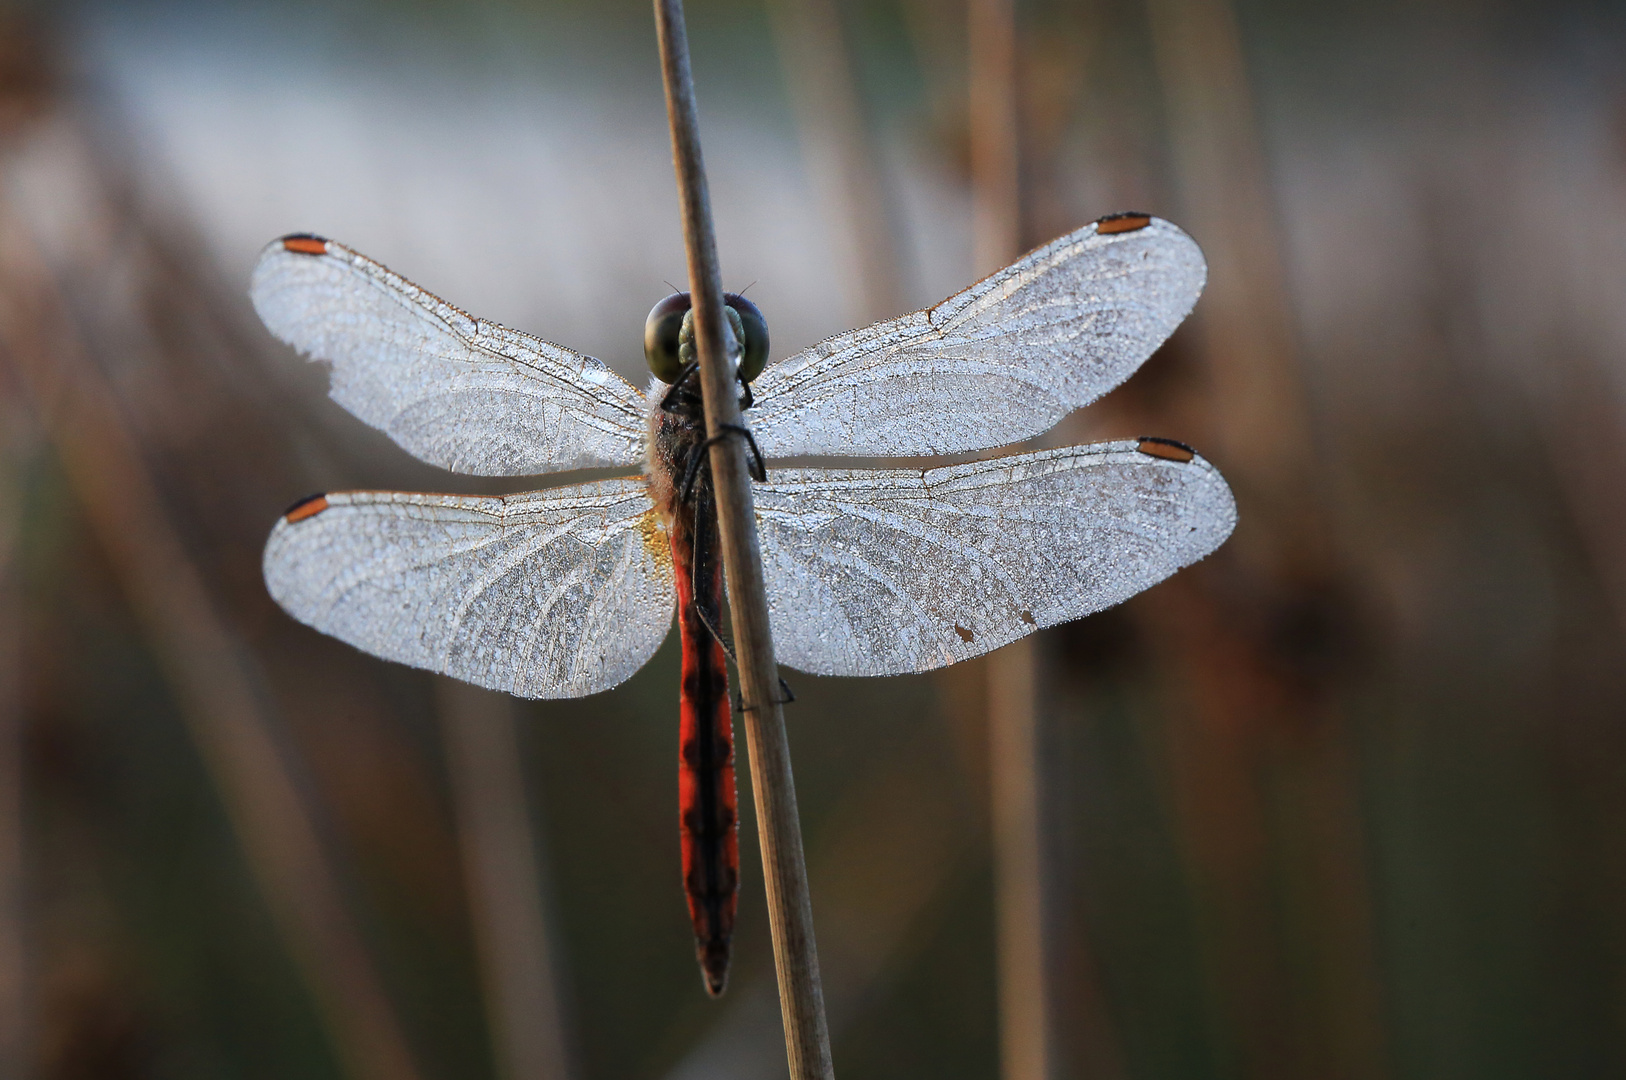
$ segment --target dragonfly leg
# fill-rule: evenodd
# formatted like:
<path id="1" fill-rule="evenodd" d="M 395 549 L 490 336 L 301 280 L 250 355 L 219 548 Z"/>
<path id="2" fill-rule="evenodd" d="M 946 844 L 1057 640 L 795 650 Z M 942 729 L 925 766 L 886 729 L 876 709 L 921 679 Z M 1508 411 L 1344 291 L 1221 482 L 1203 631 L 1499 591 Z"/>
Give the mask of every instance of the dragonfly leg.
<path id="1" fill-rule="evenodd" d="M 774 702 L 780 705 L 793 703 L 797 700 L 787 681 L 782 676 L 777 679 L 783 695 Z M 738 708 L 740 712 L 752 711 L 757 707 L 744 704 L 742 695 L 738 700 Z"/>
<path id="2" fill-rule="evenodd" d="M 700 622 L 723 651 L 729 662 L 738 667 L 738 661 L 731 644 L 709 618 L 703 606 L 696 604 L 694 610 Z M 786 680 L 782 676 L 777 679 L 783 695 L 779 704 L 787 704 L 796 701 L 795 696 Z M 697 533 L 700 510 L 698 502 L 693 504 Z M 738 702 L 743 712 L 743 698 Z"/>
<path id="3" fill-rule="evenodd" d="M 731 645 L 711 622 L 703 610 L 697 607 L 696 612 L 701 622 L 712 637 L 723 650 L 728 660 L 737 667 L 738 663 Z"/>
<path id="4" fill-rule="evenodd" d="M 761 453 L 750 430 L 744 426 L 733 424 L 720 425 L 719 433 L 696 444 L 690 452 L 681 489 L 682 502 L 689 502 L 703 457 L 702 452 L 734 435 L 744 436 L 752 457 L 749 467 L 750 475 L 758 482 L 766 481 L 766 471 Z"/>
<path id="5" fill-rule="evenodd" d="M 698 371 L 698 362 L 692 361 L 684 365 L 662 398 L 660 406 L 661 410 L 668 413 L 678 411 L 682 406 L 684 397 L 693 394 L 687 387 L 688 379 Z"/>
<path id="6" fill-rule="evenodd" d="M 685 504 L 691 504 L 693 489 L 703 457 L 700 451 L 706 445 L 702 443 L 691 451 L 686 464 L 684 477 L 681 489 L 681 502 Z"/>
<path id="7" fill-rule="evenodd" d="M 677 378 L 663 396 L 660 407 L 663 412 L 673 412 L 682 407 L 684 397 L 694 397 L 693 393 L 685 385 L 685 379 L 698 372 L 698 362 L 690 362 L 681 369 Z M 754 397 L 749 384 L 742 382 L 742 393 L 738 403 L 738 409 L 742 412 L 751 408 L 754 403 Z"/>
<path id="8" fill-rule="evenodd" d="M 758 482 L 766 482 L 766 471 L 763 457 L 751 431 L 744 426 L 732 425 L 727 425 L 728 429 L 743 436 L 751 453 L 750 474 Z"/>
<path id="9" fill-rule="evenodd" d="M 702 624 L 723 651 L 728 660 L 738 666 L 732 646 L 712 623 L 703 606 L 696 603 L 694 610 Z M 699 499 L 690 503 L 694 519 L 692 535 L 699 535 L 701 509 Z M 689 501 L 685 492 L 685 502 Z"/>
<path id="10" fill-rule="evenodd" d="M 731 644 L 725 639 L 717 628 L 713 626 L 703 609 L 697 607 L 696 612 L 702 624 L 722 649 L 730 662 L 737 668 L 738 662 Z M 776 703 L 781 705 L 793 703 L 797 700 L 789 684 L 783 677 L 779 676 L 777 681 L 782 694 Z M 736 694 L 738 711 L 745 711 L 744 699 Z"/>

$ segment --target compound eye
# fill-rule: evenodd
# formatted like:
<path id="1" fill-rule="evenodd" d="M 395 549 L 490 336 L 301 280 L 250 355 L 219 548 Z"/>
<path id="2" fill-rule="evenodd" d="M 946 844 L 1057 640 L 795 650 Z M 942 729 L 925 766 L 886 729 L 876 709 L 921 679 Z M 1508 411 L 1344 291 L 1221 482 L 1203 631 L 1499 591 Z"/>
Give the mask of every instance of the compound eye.
<path id="1" fill-rule="evenodd" d="M 664 383 L 671 384 L 676 380 L 683 366 L 679 353 L 681 332 L 685 315 L 691 307 L 690 293 L 673 293 L 655 305 L 647 316 L 644 335 L 644 349 L 648 365 L 653 374 Z"/>
<path id="2" fill-rule="evenodd" d="M 769 352 L 769 336 L 765 318 L 755 304 L 741 295 L 730 293 L 724 293 L 724 303 L 738 315 L 743 329 L 742 352 L 738 368 L 738 376 L 743 383 L 750 383 L 763 371 Z"/>

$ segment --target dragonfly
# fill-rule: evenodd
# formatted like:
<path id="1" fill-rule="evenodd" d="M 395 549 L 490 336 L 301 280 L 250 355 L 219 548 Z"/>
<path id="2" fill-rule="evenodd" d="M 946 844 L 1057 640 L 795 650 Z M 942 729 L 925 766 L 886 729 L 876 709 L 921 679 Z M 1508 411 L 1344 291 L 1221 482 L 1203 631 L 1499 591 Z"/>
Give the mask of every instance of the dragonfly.
<path id="1" fill-rule="evenodd" d="M 470 315 L 338 242 L 301 233 L 268 244 L 253 271 L 251 299 L 272 334 L 331 368 L 330 397 L 420 459 L 460 474 L 517 477 L 588 468 L 620 469 L 629 475 L 499 497 L 358 490 L 313 495 L 293 505 L 272 528 L 262 565 L 270 595 L 294 618 L 371 654 L 526 698 L 570 698 L 604 691 L 626 680 L 654 654 L 676 618 L 681 642 L 679 809 L 683 880 L 705 987 L 715 997 L 726 985 L 739 882 L 733 724 L 721 612 L 725 592 L 688 293 L 657 302 L 644 327 L 650 381 L 643 392 L 595 358 Z M 1207 267 L 1197 243 L 1169 221 L 1136 212 L 1105 217 L 1039 248 L 931 308 L 835 336 L 770 365 L 767 322 L 751 300 L 725 295 L 738 391 L 749 445 L 755 506 L 777 662 L 814 675 L 880 676 L 927 671 L 990 652 L 1033 632 L 1113 606 L 1216 550 L 1236 524 L 1235 500 L 1217 469 L 1182 442 L 1154 437 L 1021 452 L 919 468 L 773 467 L 775 459 L 925 457 L 1008 447 L 1039 435 L 1125 380 L 1184 321 L 1205 285 Z"/>

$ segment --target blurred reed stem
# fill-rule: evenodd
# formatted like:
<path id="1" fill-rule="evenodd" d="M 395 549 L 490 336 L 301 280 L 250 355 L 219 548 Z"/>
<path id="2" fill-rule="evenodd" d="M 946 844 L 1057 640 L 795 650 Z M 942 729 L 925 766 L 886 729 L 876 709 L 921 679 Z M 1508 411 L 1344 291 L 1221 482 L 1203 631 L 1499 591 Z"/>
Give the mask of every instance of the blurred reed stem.
<path id="1" fill-rule="evenodd" d="M 799 820 L 752 501 L 742 438 L 722 438 L 711 445 L 709 462 L 715 494 L 759 834 L 791 1080 L 825 1080 L 833 1075 Z M 713 439 L 740 422 L 733 354 L 738 348 L 724 320 L 720 269 L 700 141 L 696 102 L 681 0 L 655 0 L 655 13 L 685 241 L 708 435 Z"/>
<path id="2" fill-rule="evenodd" d="M 1345 722 L 1327 672 L 1311 670 L 1318 649 L 1340 646 L 1350 617 L 1340 598 L 1342 567 L 1330 537 L 1271 189 L 1235 13 L 1226 0 L 1148 0 L 1149 21 L 1185 224 L 1202 244 L 1210 266 L 1207 292 L 1192 322 L 1204 355 L 1206 417 L 1218 462 L 1237 491 L 1241 522 L 1220 556 L 1150 592 L 1136 608 L 1148 622 L 1149 637 L 1180 677 L 1182 701 L 1169 740 L 1180 822 L 1207 923 L 1214 996 L 1236 1041 L 1242 1076 L 1374 1077 L 1386 1071 L 1366 857 Z M 1287 929 L 1293 918 L 1327 928 L 1302 956 Z"/>
<path id="3" fill-rule="evenodd" d="M 988 732 L 1000 1040 L 1001 1076 L 1007 1080 L 1046 1080 L 1055 1075 L 1054 1019 L 1049 969 L 1051 878 L 1047 849 L 1045 791 L 1038 698 L 1038 650 L 1031 636 L 1002 648 L 988 658 Z"/>
<path id="4" fill-rule="evenodd" d="M 27 842 L 24 758 L 27 734 L 24 647 L 28 597 L 21 569 L 26 487 L 42 442 L 41 432 L 23 402 L 24 389 L 17 381 L 0 343 L 0 1078 L 25 1078 L 34 1074 L 38 984 L 28 890 L 32 876 Z M 0 15 L 0 155 L 12 156 L 54 96 L 54 76 L 34 26 L 19 14 Z"/>
<path id="5" fill-rule="evenodd" d="M 1015 0 L 967 0 L 968 126 L 972 197 L 973 274 L 983 276 L 1005 266 L 1022 252 L 1022 231 L 1019 86 Z"/>
<path id="6" fill-rule="evenodd" d="M 855 60 L 847 43 L 838 0 L 767 0 L 778 57 L 785 74 L 808 165 L 822 193 L 828 216 L 843 233 L 851 268 L 852 308 L 861 324 L 900 315 L 907 304 L 898 224 L 893 216 L 878 145 L 866 116 Z"/>
<path id="7" fill-rule="evenodd" d="M 27 905 L 28 870 L 24 820 L 25 806 L 23 755 L 25 740 L 23 653 L 26 595 L 20 566 L 26 474 L 33 459 L 37 431 L 16 397 L 22 390 L 9 379 L 0 377 L 0 1077 L 26 1077 L 31 1072 L 31 1023 L 34 1011 L 31 990 L 30 922 Z"/>
<path id="8" fill-rule="evenodd" d="M 318 1011 L 346 1075 L 362 1080 L 416 1080 L 418 1069 L 358 930 L 346 909 L 335 868 L 322 844 L 316 816 L 290 763 L 255 663 L 216 609 L 203 576 L 189 555 L 108 382 L 91 360 L 49 266 L 6 193 L 0 194 L 0 349 L 38 417 L 166 677 L 284 942 L 317 1003 Z"/>
<path id="9" fill-rule="evenodd" d="M 505 696 L 446 678 L 436 678 L 437 704 L 454 800 L 464 874 L 481 970 L 485 1008 L 499 1075 L 504 1080 L 570 1080 L 574 1075 L 551 934 L 546 918 L 546 878 L 533 832 L 521 763 L 515 703 Z"/>
<path id="10" fill-rule="evenodd" d="M 987 709 L 1001 1072 L 1003 1080 L 1048 1080 L 1056 1074 L 1053 1004 L 1048 963 L 1050 883 L 1045 830 L 1045 808 L 1039 703 L 1039 651 L 1031 635 L 987 657 Z M 972 195 L 973 279 L 1013 262 L 1023 249 L 1017 12 L 1014 0 L 969 0 L 967 10 L 969 139 Z"/>
<path id="11" fill-rule="evenodd" d="M 1208 284 L 1195 323 L 1206 353 L 1219 453 L 1275 528 L 1251 528 L 1245 521 L 1230 546 L 1248 549 L 1249 556 L 1306 574 L 1321 573 L 1331 558 L 1313 467 L 1315 450 L 1282 258 L 1274 200 L 1235 14 L 1227 0 L 1147 0 L 1157 73 L 1163 90 L 1176 183 L 1187 224 L 1202 244 L 1209 263 Z M 1289 545 L 1280 552 L 1253 552 L 1267 542 Z"/>

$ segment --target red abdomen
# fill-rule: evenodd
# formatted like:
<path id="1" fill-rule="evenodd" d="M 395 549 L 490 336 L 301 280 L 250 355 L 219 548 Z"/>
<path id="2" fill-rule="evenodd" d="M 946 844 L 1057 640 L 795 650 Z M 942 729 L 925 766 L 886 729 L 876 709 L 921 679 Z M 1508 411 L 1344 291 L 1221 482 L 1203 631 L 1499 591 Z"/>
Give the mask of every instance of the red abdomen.
<path id="1" fill-rule="evenodd" d="M 679 792 L 683 874 L 699 959 L 708 992 L 719 996 L 726 986 L 732 933 L 736 916 L 739 872 L 733 738 L 725 652 L 706 624 L 720 626 L 722 582 L 715 540 L 715 526 L 705 527 L 710 515 L 700 514 L 700 536 L 686 536 L 687 530 L 674 530 L 672 541 L 682 650 L 682 666 Z"/>

